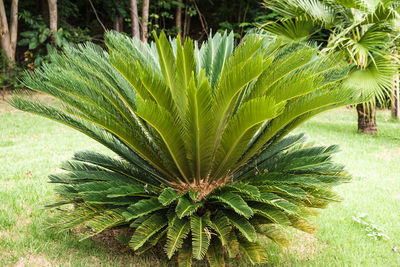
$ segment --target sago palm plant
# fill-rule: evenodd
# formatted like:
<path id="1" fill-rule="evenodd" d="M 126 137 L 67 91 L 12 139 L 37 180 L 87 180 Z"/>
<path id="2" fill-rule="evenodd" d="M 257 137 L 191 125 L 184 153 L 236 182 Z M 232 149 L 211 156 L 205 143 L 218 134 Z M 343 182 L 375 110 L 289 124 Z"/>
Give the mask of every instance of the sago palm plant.
<path id="1" fill-rule="evenodd" d="M 265 6 L 281 15 L 282 19 L 274 23 L 270 23 L 265 26 L 267 31 L 280 37 L 284 42 L 289 43 L 294 41 L 309 42 L 315 43 L 323 48 L 323 52 L 342 52 L 352 69 L 345 86 L 354 88 L 364 97 L 369 97 L 368 104 L 357 104 L 358 120 L 358 127 L 360 131 L 368 134 L 377 132 L 375 113 L 376 100 L 382 103 L 389 94 L 393 76 L 397 71 L 397 56 L 394 52 L 394 41 L 399 33 L 400 7 L 398 1 L 384 0 L 264 0 Z"/>
<path id="2" fill-rule="evenodd" d="M 134 230 L 128 245 L 139 254 L 157 245 L 162 245 L 168 258 L 176 257 L 181 265 L 191 266 L 192 259 L 201 260 L 206 258 L 212 266 L 223 266 L 226 258 L 241 258 L 254 264 L 266 262 L 266 252 L 261 243 L 268 238 L 280 244 L 285 244 L 285 228 L 292 227 L 312 233 L 315 227 L 308 219 L 316 210 L 339 198 L 330 188 L 349 179 L 342 167 L 331 162 L 331 155 L 337 150 L 335 146 L 324 147 L 306 145 L 303 135 L 287 135 L 299 124 L 321 112 L 354 102 L 352 91 L 341 89 L 341 82 L 348 71 L 333 59 L 321 58 L 312 48 L 290 47 L 278 49 L 279 45 L 258 35 L 247 36 L 238 47 L 234 48 L 233 35 L 217 34 L 201 45 L 195 44 L 188 38 L 182 46 L 180 39 L 168 41 L 164 34 L 154 36 L 156 42 L 149 45 L 114 32 L 108 32 L 105 39 L 108 52 L 93 44 L 66 47 L 62 54 L 52 54 L 51 63 L 27 75 L 24 80 L 25 85 L 35 91 L 46 93 L 60 100 L 52 106 L 17 96 L 11 102 L 17 108 L 49 118 L 77 129 L 115 152 L 116 158 L 93 152 L 80 152 L 62 165 L 62 172 L 50 176 L 50 181 L 59 185 L 56 190 L 61 200 L 50 206 L 59 208 L 59 217 L 55 225 L 61 229 L 68 229 L 80 225 L 88 226 L 91 230 L 87 237 L 114 227 L 129 226 Z"/>

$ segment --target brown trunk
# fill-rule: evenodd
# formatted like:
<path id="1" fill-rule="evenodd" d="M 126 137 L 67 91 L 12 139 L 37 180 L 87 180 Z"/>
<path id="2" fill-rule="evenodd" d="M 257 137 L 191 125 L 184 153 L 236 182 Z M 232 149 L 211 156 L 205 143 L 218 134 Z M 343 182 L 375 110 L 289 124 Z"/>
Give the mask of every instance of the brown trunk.
<path id="1" fill-rule="evenodd" d="M 143 42 L 147 42 L 148 36 L 148 27 L 149 9 L 149 1 L 151 0 L 143 0 L 142 15 L 142 36 L 141 38 Z"/>
<path id="2" fill-rule="evenodd" d="M 56 43 L 54 36 L 54 32 L 57 32 L 57 22 L 58 18 L 57 7 L 57 0 L 48 0 L 49 13 L 50 25 L 50 32 L 51 42 L 54 46 Z"/>
<path id="3" fill-rule="evenodd" d="M 187 16 L 187 19 L 185 23 L 186 25 L 185 29 L 186 29 L 184 34 L 186 39 L 186 36 L 189 36 L 191 23 L 191 17 L 189 16 Z"/>
<path id="4" fill-rule="evenodd" d="M 183 28 L 183 38 L 181 39 L 185 39 L 188 33 L 189 33 L 190 23 L 190 16 L 188 10 L 188 0 L 186 0 L 185 9 L 184 25 Z"/>
<path id="5" fill-rule="evenodd" d="M 122 32 L 123 30 L 123 17 L 121 16 L 116 16 L 114 22 L 114 30 L 116 30 L 118 32 Z"/>
<path id="6" fill-rule="evenodd" d="M 375 107 L 370 104 L 359 104 L 357 105 L 358 123 L 358 130 L 363 133 L 366 134 L 371 134 L 378 133 L 378 131 L 376 121 L 376 111 Z"/>
<path id="7" fill-rule="evenodd" d="M 18 0 L 13 0 L 11 4 L 10 23 L 11 23 L 10 28 L 10 43 L 12 52 L 12 56 L 13 62 L 15 59 L 15 55 L 17 39 L 18 27 Z"/>
<path id="8" fill-rule="evenodd" d="M 400 96 L 400 86 L 399 75 L 394 75 L 393 80 L 391 94 L 391 113 L 393 118 L 396 119 L 400 119 L 400 102 L 399 104 Z"/>
<path id="9" fill-rule="evenodd" d="M 182 5 L 182 0 L 178 0 L 178 5 L 176 9 L 176 22 L 177 32 L 180 36 L 181 35 L 182 29 L 182 10 L 181 3 Z"/>
<path id="10" fill-rule="evenodd" d="M 14 56 L 12 52 L 11 45 L 11 41 L 9 31 L 8 23 L 3 0 L 0 0 L 0 37 L 1 47 L 5 52 L 10 62 L 14 62 Z"/>
<path id="11" fill-rule="evenodd" d="M 132 36 L 136 38 L 140 39 L 139 21 L 137 5 L 137 0 L 130 0 L 130 7 L 132 26 Z"/>

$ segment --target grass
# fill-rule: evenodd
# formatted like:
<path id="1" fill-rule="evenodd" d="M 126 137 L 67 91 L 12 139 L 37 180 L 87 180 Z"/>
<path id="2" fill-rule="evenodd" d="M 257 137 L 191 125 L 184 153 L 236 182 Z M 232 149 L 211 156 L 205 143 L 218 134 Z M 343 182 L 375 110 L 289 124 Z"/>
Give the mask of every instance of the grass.
<path id="1" fill-rule="evenodd" d="M 344 202 L 331 205 L 315 219 L 319 228 L 315 235 L 306 234 L 295 231 L 291 232 L 293 242 L 288 248 L 281 248 L 272 243 L 266 244 L 270 260 L 270 266 L 400 266 L 400 252 L 396 252 L 392 249 L 400 245 L 400 135 L 400 123 L 391 120 L 388 112 L 378 111 L 378 122 L 380 133 L 374 136 L 359 135 L 356 130 L 356 114 L 354 110 L 340 109 L 316 117 L 299 128 L 297 132 L 306 132 L 310 139 L 319 144 L 338 144 L 342 151 L 336 155 L 335 160 L 346 165 L 348 170 L 354 177 L 353 182 L 337 187 L 337 191 L 343 196 Z M 106 149 L 79 133 L 49 120 L 16 111 L 0 101 L 0 266 L 9 266 L 15 264 L 19 266 L 157 266 L 166 264 L 158 259 L 156 253 L 142 257 L 134 256 L 128 252 L 121 253 L 117 247 L 100 240 L 87 240 L 80 242 L 74 233 L 58 233 L 53 229 L 46 228 L 46 220 L 51 214 L 42 208 L 46 204 L 51 203 L 54 197 L 52 185 L 47 183 L 47 176 L 56 171 L 61 162 L 71 157 L 74 151 L 89 149 L 108 153 Z M 384 229 L 390 240 L 376 240 L 368 236 L 366 231 L 351 218 L 362 213 L 368 214 L 370 220 Z"/>

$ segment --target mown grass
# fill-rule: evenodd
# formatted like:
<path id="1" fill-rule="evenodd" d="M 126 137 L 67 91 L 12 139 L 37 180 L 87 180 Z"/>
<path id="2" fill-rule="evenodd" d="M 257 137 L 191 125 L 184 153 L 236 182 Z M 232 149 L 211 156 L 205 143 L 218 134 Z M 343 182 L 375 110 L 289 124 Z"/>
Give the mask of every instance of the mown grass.
<path id="1" fill-rule="evenodd" d="M 292 245 L 283 249 L 271 243 L 266 244 L 270 260 L 270 266 L 400 266 L 400 253 L 393 250 L 396 246 L 400 247 L 400 123 L 391 120 L 388 112 L 378 112 L 379 135 L 373 136 L 364 136 L 357 133 L 355 110 L 340 109 L 316 117 L 299 128 L 297 132 L 306 132 L 310 139 L 319 144 L 340 144 L 341 152 L 336 155 L 335 160 L 346 165 L 347 169 L 354 177 L 352 183 L 339 186 L 336 190 L 343 196 L 344 202 L 331 205 L 328 209 L 322 211 L 316 220 L 319 230 L 313 235 L 292 231 Z M 121 253 L 115 244 L 92 240 L 79 241 L 74 233 L 58 233 L 53 229 L 46 228 L 46 220 L 51 214 L 42 208 L 46 204 L 51 203 L 54 198 L 52 185 L 47 183 L 47 176 L 56 170 L 61 162 L 71 157 L 74 151 L 90 149 L 108 153 L 106 149 L 74 130 L 45 119 L 13 110 L 4 103 L 0 103 L 0 266 L 58 266 L 157 266 L 167 264 L 159 260 L 157 252 L 143 257 L 134 256 L 128 252 Z M 372 221 L 384 229 L 390 240 L 374 240 L 351 218 L 361 213 L 367 213 Z"/>

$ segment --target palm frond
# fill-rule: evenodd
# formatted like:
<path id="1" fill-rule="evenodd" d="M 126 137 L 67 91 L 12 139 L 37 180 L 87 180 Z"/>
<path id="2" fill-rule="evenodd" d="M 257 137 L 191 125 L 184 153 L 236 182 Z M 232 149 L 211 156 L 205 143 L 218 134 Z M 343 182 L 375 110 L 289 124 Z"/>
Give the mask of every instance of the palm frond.
<path id="1" fill-rule="evenodd" d="M 205 255 L 210 244 L 210 240 L 211 238 L 210 233 L 207 229 L 207 225 L 209 224 L 209 219 L 206 214 L 201 217 L 200 217 L 196 215 L 191 216 L 190 223 L 191 230 L 192 234 L 192 240 L 193 256 L 195 259 L 202 260 Z"/>

